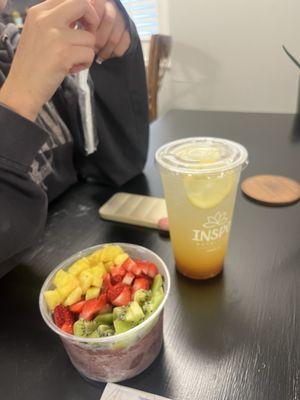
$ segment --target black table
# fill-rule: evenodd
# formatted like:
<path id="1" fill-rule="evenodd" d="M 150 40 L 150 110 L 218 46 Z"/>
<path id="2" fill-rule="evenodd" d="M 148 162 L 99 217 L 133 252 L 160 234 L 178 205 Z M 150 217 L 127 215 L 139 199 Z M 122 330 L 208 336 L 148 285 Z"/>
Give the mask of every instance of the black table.
<path id="1" fill-rule="evenodd" d="M 204 283 L 189 281 L 176 273 L 169 239 L 155 231 L 101 221 L 98 216 L 98 207 L 113 194 L 112 189 L 90 185 L 77 185 L 51 206 L 47 227 L 44 236 L 18 267 L 0 280 L 1 327 L 0 332 L 0 399 L 44 400 L 57 399 L 69 400 L 98 399 L 104 386 L 94 387 L 83 380 L 71 365 L 58 337 L 49 330 L 40 317 L 38 307 L 39 290 L 45 277 L 60 261 L 81 249 L 103 242 L 124 241 L 143 245 L 152 249 L 165 259 L 170 269 L 172 280 L 172 292 L 165 312 L 165 343 L 160 356 L 146 372 L 123 384 L 179 400 L 243 399 L 298 400 L 300 395 L 300 320 L 299 316 L 300 284 L 300 204 L 282 208 L 269 208 L 250 202 L 239 193 L 235 214 L 229 251 L 223 275 Z M 250 152 L 250 164 L 243 177 L 260 173 L 273 173 L 300 179 L 300 138 L 299 117 L 290 115 L 173 111 L 152 126 L 150 153 L 145 175 L 137 178 L 121 189 L 125 191 L 162 196 L 162 190 L 158 174 L 153 163 L 154 150 L 163 143 L 175 138 L 199 135 L 218 136 L 235 140 L 245 145 Z"/>

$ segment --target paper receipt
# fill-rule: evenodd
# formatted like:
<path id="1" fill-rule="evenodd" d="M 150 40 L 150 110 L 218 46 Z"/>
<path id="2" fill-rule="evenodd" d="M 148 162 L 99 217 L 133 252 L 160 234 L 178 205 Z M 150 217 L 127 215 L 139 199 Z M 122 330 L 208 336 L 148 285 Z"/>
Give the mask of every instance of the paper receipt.
<path id="1" fill-rule="evenodd" d="M 105 389 L 100 400 L 172 400 L 160 396 L 133 389 L 118 385 L 108 383 L 110 384 L 107 384 Z"/>

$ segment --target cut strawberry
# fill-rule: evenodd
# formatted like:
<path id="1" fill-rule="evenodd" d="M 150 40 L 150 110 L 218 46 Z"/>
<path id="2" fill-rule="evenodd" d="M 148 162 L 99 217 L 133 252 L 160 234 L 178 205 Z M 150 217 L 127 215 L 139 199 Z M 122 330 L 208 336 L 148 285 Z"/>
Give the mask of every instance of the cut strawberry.
<path id="1" fill-rule="evenodd" d="M 61 328 L 61 330 L 62 330 L 67 333 L 69 334 L 73 334 L 73 324 L 69 325 L 71 324 L 64 323 Z"/>
<path id="2" fill-rule="evenodd" d="M 132 273 L 136 276 L 138 277 L 139 276 L 143 273 L 143 268 L 139 265 L 136 264 L 136 266 L 132 268 Z"/>
<path id="3" fill-rule="evenodd" d="M 74 304 L 69 307 L 69 310 L 74 313 L 79 313 L 81 312 L 84 305 L 86 301 L 85 300 L 81 300 L 83 301 L 80 301 Z"/>
<path id="4" fill-rule="evenodd" d="M 127 272 L 125 276 L 124 277 L 122 282 L 127 285 L 130 286 L 134 280 L 135 279 L 135 275 L 131 272 Z"/>
<path id="5" fill-rule="evenodd" d="M 111 267 L 110 272 L 113 283 L 117 283 L 122 282 L 123 279 L 127 272 L 125 268 L 121 265 L 118 267 Z"/>
<path id="6" fill-rule="evenodd" d="M 68 308 L 64 307 L 64 324 L 71 325 L 73 325 L 74 321 L 74 315 Z"/>
<path id="7" fill-rule="evenodd" d="M 97 298 L 89 300 L 86 301 L 80 314 L 80 318 L 82 318 L 86 320 L 91 320 L 95 314 L 101 311 L 105 306 L 107 302 L 107 298 L 106 294 L 102 294 Z"/>
<path id="8" fill-rule="evenodd" d="M 118 307 L 122 306 L 126 306 L 131 300 L 131 289 L 127 286 L 125 286 L 119 296 L 114 299 L 112 303 L 116 306 Z"/>
<path id="9" fill-rule="evenodd" d="M 73 329 L 74 317 L 73 313 L 67 308 L 62 305 L 58 305 L 54 310 L 53 317 L 54 321 L 57 326 L 63 330 L 68 333 L 73 333 Z"/>
<path id="10" fill-rule="evenodd" d="M 115 275 L 115 276 L 110 279 L 112 279 L 112 283 L 115 284 L 122 282 L 123 278 L 121 275 Z"/>
<path id="11" fill-rule="evenodd" d="M 152 278 L 148 276 L 143 273 L 138 277 L 141 278 L 145 279 L 149 281 L 150 285 L 150 287 L 153 281 L 153 279 Z"/>
<path id="12" fill-rule="evenodd" d="M 122 266 L 125 270 L 129 272 L 134 272 L 131 270 L 137 266 L 136 262 L 129 257 L 123 262 Z"/>
<path id="13" fill-rule="evenodd" d="M 132 290 L 133 290 L 133 294 L 134 293 L 139 290 L 143 289 L 144 290 L 149 290 L 150 286 L 150 284 L 149 279 L 142 278 L 139 278 L 135 279 Z"/>
<path id="14" fill-rule="evenodd" d="M 146 260 L 137 259 L 136 261 L 135 259 L 136 264 L 142 267 L 143 269 L 143 267 L 148 265 L 149 262 Z"/>
<path id="15" fill-rule="evenodd" d="M 126 270 L 122 265 L 120 266 L 111 267 L 111 268 L 110 272 L 113 279 L 115 276 L 119 276 L 124 277 L 126 273 Z"/>
<path id="16" fill-rule="evenodd" d="M 149 277 L 154 278 L 159 273 L 157 268 L 155 264 L 153 263 L 149 263 L 148 266 L 148 273 L 145 274 L 149 276 Z"/>
<path id="17" fill-rule="evenodd" d="M 111 281 L 111 276 L 108 272 L 104 277 L 103 280 L 102 287 L 101 289 L 102 293 L 106 293 L 108 289 L 112 286 Z"/>
<path id="18" fill-rule="evenodd" d="M 158 270 L 155 264 L 147 261 L 141 260 L 137 260 L 137 265 L 141 267 L 142 269 L 143 274 L 144 274 L 152 278 L 153 278 L 158 274 Z"/>
<path id="19" fill-rule="evenodd" d="M 54 323 L 60 328 L 61 328 L 65 321 L 65 315 L 64 311 L 65 307 L 62 305 L 57 305 L 54 310 L 53 317 Z"/>
<path id="20" fill-rule="evenodd" d="M 123 290 L 126 286 L 122 283 L 118 283 L 118 284 L 111 286 L 107 292 L 107 297 L 110 302 L 113 303 L 113 300 L 118 297 Z"/>
<path id="21" fill-rule="evenodd" d="M 99 314 L 111 313 L 113 310 L 113 308 L 111 304 L 107 303 L 99 312 Z"/>

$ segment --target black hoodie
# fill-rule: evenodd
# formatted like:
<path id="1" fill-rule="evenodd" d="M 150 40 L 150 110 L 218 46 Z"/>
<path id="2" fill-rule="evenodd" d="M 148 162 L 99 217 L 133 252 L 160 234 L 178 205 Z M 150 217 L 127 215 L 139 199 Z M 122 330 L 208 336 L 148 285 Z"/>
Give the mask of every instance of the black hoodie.
<path id="1" fill-rule="evenodd" d="M 94 88 L 95 118 L 99 144 L 95 153 L 86 156 L 84 151 L 83 130 L 78 100 L 78 89 L 71 78 L 67 78 L 59 88 L 50 103 L 57 111 L 60 118 L 71 133 L 71 140 L 66 140 L 51 146 L 47 144 L 54 141 L 50 134 L 40 124 L 31 122 L 5 107 L 0 105 L 0 277 L 7 269 L 7 265 L 12 266 L 8 259 L 32 245 L 40 235 L 44 227 L 47 215 L 48 203 L 77 181 L 78 177 L 93 179 L 101 183 L 121 185 L 141 172 L 145 164 L 148 144 L 148 117 L 147 94 L 144 63 L 140 42 L 132 22 L 128 20 L 133 44 L 123 58 L 108 60 L 100 65 L 95 63 L 91 66 L 90 73 Z M 0 87 L 8 73 L 19 38 L 19 33 L 14 25 L 0 25 Z M 39 182 L 33 179 L 35 164 L 39 164 L 39 158 L 50 165 L 51 173 L 45 174 L 43 181 Z"/>

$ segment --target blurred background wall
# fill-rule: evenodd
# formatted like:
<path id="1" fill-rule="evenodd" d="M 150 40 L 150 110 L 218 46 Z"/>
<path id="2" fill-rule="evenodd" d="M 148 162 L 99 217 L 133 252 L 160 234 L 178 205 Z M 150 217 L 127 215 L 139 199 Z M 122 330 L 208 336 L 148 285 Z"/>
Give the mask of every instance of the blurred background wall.
<path id="1" fill-rule="evenodd" d="M 169 30 L 174 42 L 171 64 L 162 94 L 160 106 L 163 111 L 172 108 L 261 112 L 275 112 L 290 113 L 295 112 L 297 106 L 299 70 L 291 63 L 281 49 L 283 43 L 300 60 L 300 0 L 169 0 Z"/>

